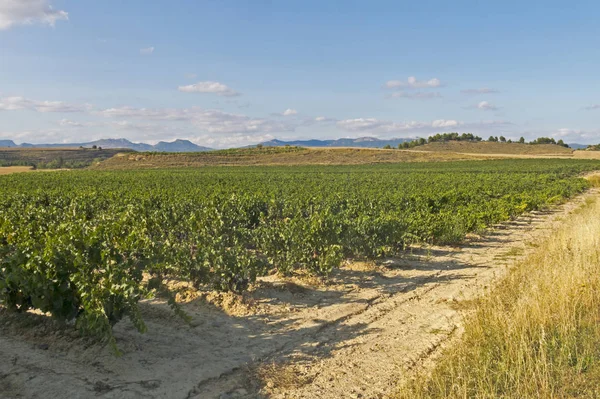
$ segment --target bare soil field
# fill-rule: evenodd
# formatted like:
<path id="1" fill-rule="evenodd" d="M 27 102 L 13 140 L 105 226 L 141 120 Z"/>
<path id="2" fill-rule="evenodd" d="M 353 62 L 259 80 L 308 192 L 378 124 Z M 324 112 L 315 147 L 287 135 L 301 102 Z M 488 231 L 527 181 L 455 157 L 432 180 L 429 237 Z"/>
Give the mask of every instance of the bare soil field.
<path id="1" fill-rule="evenodd" d="M 28 166 L 11 166 L 7 167 L 0 167 L 0 175 L 6 175 L 10 174 L 17 173 L 29 172 L 33 170 L 33 168 Z"/>
<path id="2" fill-rule="evenodd" d="M 149 331 L 141 336 L 129 321 L 120 322 L 114 329 L 123 356 L 117 358 L 109 348 L 79 336 L 74 326 L 61 326 L 39 314 L 12 315 L 0 310 L 0 382 L 0 397 L 13 398 L 69 397 L 130 398 L 382 398 L 394 392 L 399 380 L 410 377 L 414 370 L 430 362 L 449 339 L 460 334 L 462 316 L 469 303 L 506 272 L 511 264 L 539 240 L 548 235 L 589 197 L 600 195 L 596 188 L 551 211 L 533 213 L 490 229 L 484 236 L 472 236 L 464 245 L 457 247 L 416 247 L 401 257 L 377 263 L 350 262 L 325 282 L 301 276 L 286 279 L 273 276 L 262 279 L 242 296 L 181 288 L 178 298 L 192 319 L 189 325 L 175 317 L 162 300 L 147 301 L 142 308 Z"/>

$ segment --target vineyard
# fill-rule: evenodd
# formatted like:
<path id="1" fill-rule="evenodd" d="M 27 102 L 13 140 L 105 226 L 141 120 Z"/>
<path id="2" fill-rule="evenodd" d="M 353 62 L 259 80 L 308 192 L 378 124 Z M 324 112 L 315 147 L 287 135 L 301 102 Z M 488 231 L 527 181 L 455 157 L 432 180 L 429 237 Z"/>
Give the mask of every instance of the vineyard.
<path id="1" fill-rule="evenodd" d="M 157 295 L 165 296 L 175 312 L 185 318 L 165 282 L 174 280 L 192 282 L 195 286 L 242 292 L 258 277 L 273 273 L 288 275 L 300 270 L 325 277 L 347 259 L 370 259 L 401 255 L 413 243 L 453 244 L 462 241 L 468 232 L 478 232 L 492 224 L 560 202 L 584 190 L 589 184 L 578 176 L 583 172 L 600 168 L 600 162 L 577 160 L 507 160 L 393 164 L 373 166 L 221 167 L 182 170 L 102 171 L 78 171 L 0 177 L 0 303 L 16 312 L 37 309 L 63 321 L 74 321 L 83 332 L 104 337 L 114 344 L 111 327 L 126 315 L 142 333 L 146 329 L 138 308 L 138 301 Z"/>

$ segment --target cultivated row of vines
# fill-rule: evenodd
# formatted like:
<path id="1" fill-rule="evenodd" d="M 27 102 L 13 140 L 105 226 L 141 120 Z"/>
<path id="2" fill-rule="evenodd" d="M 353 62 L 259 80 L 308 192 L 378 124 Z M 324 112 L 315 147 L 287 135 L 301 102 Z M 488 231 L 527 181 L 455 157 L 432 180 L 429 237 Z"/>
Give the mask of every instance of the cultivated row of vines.
<path id="1" fill-rule="evenodd" d="M 88 171 L 13 175 L 0 178 L 0 301 L 4 307 L 17 311 L 38 309 L 64 321 L 74 321 L 84 331 L 112 339 L 112 326 L 127 315 L 141 332 L 145 327 L 138 308 L 138 301 L 158 293 L 167 296 L 175 311 L 180 310 L 163 283 L 169 278 L 222 290 L 242 291 L 259 276 L 275 272 L 289 274 L 300 268 L 325 277 L 346 258 L 375 258 L 400 254 L 410 242 L 454 243 L 463 239 L 466 233 L 570 197 L 586 188 L 586 181 L 576 176 L 583 171 L 600 167 L 598 163 L 568 160 L 512 160 L 367 166 L 210 168 L 194 170 L 100 172 Z"/>

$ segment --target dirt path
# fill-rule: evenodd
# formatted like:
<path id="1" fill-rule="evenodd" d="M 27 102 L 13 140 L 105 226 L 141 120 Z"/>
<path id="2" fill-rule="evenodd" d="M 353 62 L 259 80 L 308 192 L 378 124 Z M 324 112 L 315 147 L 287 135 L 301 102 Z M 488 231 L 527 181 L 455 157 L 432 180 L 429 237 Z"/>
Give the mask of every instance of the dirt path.
<path id="1" fill-rule="evenodd" d="M 327 285 L 311 284 L 305 280 L 282 280 L 267 278 L 259 282 L 244 298 L 210 293 L 192 294 L 184 308 L 194 318 L 191 327 L 174 317 L 164 304 L 157 301 L 145 304 L 143 311 L 150 332 L 139 335 L 128 321 L 119 323 L 115 331 L 123 356 L 115 358 L 109 349 L 80 338 L 72 328 L 60 328 L 42 316 L 32 314 L 17 318 L 2 311 L 0 317 L 0 397 L 13 398 L 67 397 L 72 398 L 250 398 L 261 397 L 284 398 L 378 398 L 392 392 L 398 381 L 432 357 L 440 346 L 460 330 L 461 302 L 474 298 L 506 271 L 509 264 L 528 250 L 528 246 L 552 232 L 557 223 L 599 191 L 593 190 L 550 212 L 538 212 L 496 227 L 483 238 L 475 238 L 460 248 L 439 247 L 418 249 L 400 259 L 392 259 L 381 265 L 354 263 L 342 268 Z"/>

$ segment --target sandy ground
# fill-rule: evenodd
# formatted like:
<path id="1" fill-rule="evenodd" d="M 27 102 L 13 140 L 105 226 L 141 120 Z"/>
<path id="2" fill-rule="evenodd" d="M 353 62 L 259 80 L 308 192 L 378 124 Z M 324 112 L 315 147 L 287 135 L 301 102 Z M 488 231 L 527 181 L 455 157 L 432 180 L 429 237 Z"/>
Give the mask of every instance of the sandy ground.
<path id="1" fill-rule="evenodd" d="M 68 169 L 34 169 L 29 166 L 11 166 L 9 167 L 0 167 L 0 175 L 7 175 L 17 173 L 31 172 L 36 173 L 53 172 L 70 170 Z"/>
<path id="2" fill-rule="evenodd" d="M 0 175 L 5 175 L 9 174 L 18 173 L 29 172 L 33 170 L 32 167 L 28 166 L 11 166 L 7 167 L 0 167 Z"/>
<path id="3" fill-rule="evenodd" d="M 116 358 L 108 348 L 78 336 L 72 327 L 60 327 L 43 316 L 32 314 L 17 316 L 0 311 L 0 398 L 258 398 L 381 398 L 394 391 L 399 381 L 410 377 L 412 372 L 432 360 L 447 341 L 460 334 L 462 314 L 466 304 L 507 271 L 509 265 L 537 241 L 551 233 L 561 219 L 583 204 L 587 196 L 600 194 L 593 190 L 552 211 L 535 213 L 495 227 L 483 237 L 472 237 L 464 246 L 416 248 L 402 257 L 377 264 L 354 262 L 343 267 L 326 283 L 299 278 L 285 280 L 272 277 L 261 280 L 243 297 L 227 294 L 190 292 L 184 309 L 194 318 L 190 326 L 176 318 L 161 301 L 145 302 L 143 309 L 149 332 L 140 336 L 128 321 L 120 322 L 114 330 L 123 356 Z"/>

